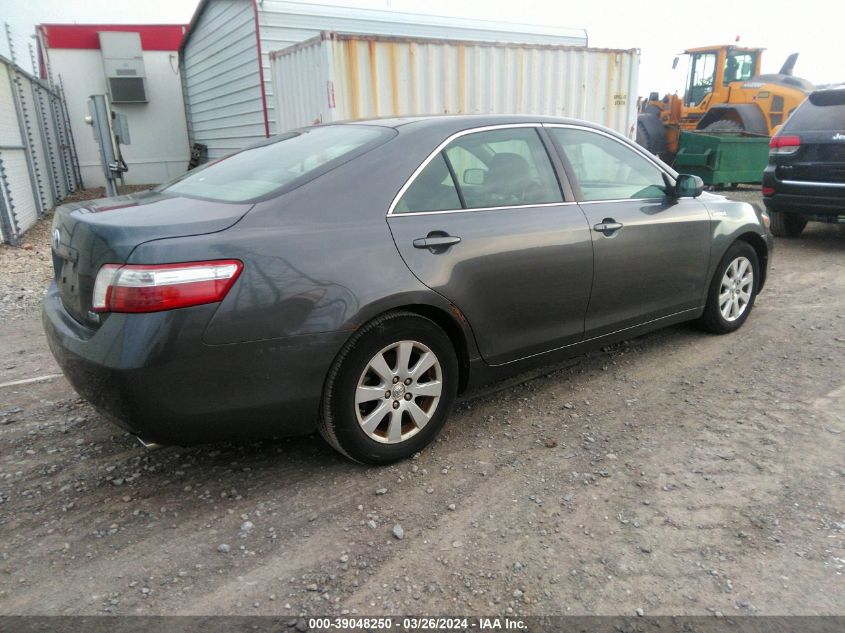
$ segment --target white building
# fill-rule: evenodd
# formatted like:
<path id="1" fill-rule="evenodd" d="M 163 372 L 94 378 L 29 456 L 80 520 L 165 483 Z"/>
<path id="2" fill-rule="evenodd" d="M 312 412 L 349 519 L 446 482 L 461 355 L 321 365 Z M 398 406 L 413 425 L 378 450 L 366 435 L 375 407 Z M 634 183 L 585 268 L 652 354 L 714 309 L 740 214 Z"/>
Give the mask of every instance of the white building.
<path id="1" fill-rule="evenodd" d="M 187 25 L 141 25 L 43 24 L 38 26 L 41 72 L 63 87 L 82 178 L 86 187 L 106 184 L 92 128 L 84 121 L 88 113 L 88 97 L 94 94 L 110 94 L 114 111 L 124 114 L 128 121 L 131 144 L 122 147 L 123 158 L 130 170 L 123 175 L 127 184 L 156 184 L 167 181 L 183 173 L 187 168 L 190 154 L 178 60 L 178 50 Z"/>

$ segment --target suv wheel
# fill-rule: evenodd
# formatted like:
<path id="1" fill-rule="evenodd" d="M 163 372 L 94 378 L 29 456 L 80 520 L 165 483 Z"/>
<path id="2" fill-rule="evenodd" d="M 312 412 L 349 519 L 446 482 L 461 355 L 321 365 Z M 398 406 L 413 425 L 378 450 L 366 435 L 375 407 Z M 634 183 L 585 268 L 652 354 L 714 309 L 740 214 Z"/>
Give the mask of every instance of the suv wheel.
<path id="1" fill-rule="evenodd" d="M 796 237 L 801 234 L 807 223 L 807 219 L 800 215 L 781 212 L 770 212 L 771 224 L 771 230 L 774 235 L 780 237 Z"/>
<path id="2" fill-rule="evenodd" d="M 318 429 L 330 445 L 353 460 L 369 464 L 385 464 L 409 457 L 430 443 L 445 423 L 454 402 L 458 381 L 458 364 L 452 342 L 439 326 L 427 318 L 408 312 L 394 312 L 381 316 L 361 328 L 344 347 L 327 377 Z"/>

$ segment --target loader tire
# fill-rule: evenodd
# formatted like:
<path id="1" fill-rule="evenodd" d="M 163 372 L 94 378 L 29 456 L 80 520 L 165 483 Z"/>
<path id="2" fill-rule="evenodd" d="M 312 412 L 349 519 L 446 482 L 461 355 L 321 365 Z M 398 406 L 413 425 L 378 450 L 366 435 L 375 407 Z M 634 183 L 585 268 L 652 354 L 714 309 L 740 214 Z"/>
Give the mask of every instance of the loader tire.
<path id="1" fill-rule="evenodd" d="M 647 130 L 643 124 L 638 122 L 636 129 L 636 143 L 650 152 L 655 153 L 651 143 L 651 140 Z"/>
<path id="2" fill-rule="evenodd" d="M 731 132 L 736 133 L 743 132 L 744 128 L 742 124 L 736 121 L 729 119 L 723 119 L 711 123 L 702 129 L 702 131 L 711 132 Z"/>

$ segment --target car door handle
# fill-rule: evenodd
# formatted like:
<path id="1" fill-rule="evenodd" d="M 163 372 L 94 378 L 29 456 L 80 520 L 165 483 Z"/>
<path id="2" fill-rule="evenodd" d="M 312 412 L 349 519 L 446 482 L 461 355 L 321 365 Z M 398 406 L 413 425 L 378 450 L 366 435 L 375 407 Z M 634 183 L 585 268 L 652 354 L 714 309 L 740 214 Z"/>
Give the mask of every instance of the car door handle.
<path id="1" fill-rule="evenodd" d="M 609 236 L 615 232 L 623 228 L 623 224 L 615 221 L 609 218 L 605 218 L 601 223 L 594 225 L 593 229 L 597 232 L 603 233 L 605 236 Z"/>
<path id="2" fill-rule="evenodd" d="M 453 236 L 445 235 L 447 236 L 431 236 L 424 238 L 418 238 L 413 241 L 413 247 L 423 249 L 427 248 L 432 249 L 444 249 L 461 242 L 461 237 Z"/>

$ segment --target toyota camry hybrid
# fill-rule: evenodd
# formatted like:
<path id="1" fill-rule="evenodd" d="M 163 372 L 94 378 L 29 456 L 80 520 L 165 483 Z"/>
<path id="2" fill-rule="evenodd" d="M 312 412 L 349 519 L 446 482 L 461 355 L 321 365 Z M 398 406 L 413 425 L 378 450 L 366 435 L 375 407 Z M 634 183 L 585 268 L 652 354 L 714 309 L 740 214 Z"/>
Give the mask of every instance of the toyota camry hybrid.
<path id="1" fill-rule="evenodd" d="M 144 442 L 187 444 L 227 438 L 305 434 L 316 428 L 335 449 L 360 462 L 379 464 L 407 457 L 430 443 L 443 426 L 457 396 L 505 375 L 675 323 L 694 320 L 711 333 L 729 333 L 744 324 L 764 283 L 772 245 L 767 215 L 753 206 L 704 192 L 699 178 L 679 174 L 620 135 L 590 123 L 556 118 L 512 116 L 444 116 L 362 121 L 305 128 L 271 138 L 146 193 L 61 206 L 53 219 L 54 278 L 44 302 L 43 323 L 52 351 L 75 390 Z"/>

